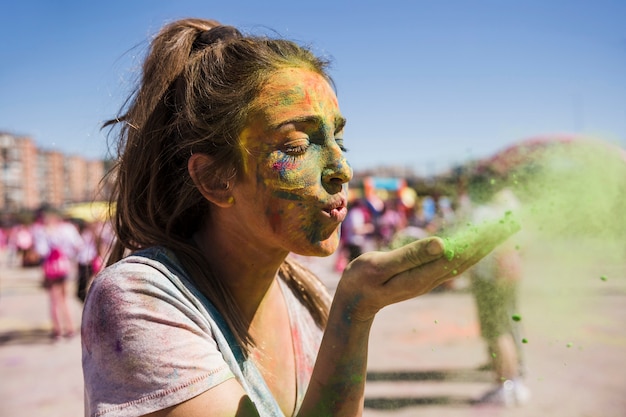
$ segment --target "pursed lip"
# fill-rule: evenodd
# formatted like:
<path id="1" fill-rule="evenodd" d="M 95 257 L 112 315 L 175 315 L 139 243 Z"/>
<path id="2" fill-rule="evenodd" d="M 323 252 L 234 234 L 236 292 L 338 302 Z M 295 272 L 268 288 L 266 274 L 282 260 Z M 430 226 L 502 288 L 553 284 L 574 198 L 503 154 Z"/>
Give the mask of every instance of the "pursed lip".
<path id="1" fill-rule="evenodd" d="M 339 222 L 343 222 L 347 214 L 347 206 L 345 197 L 341 196 L 332 199 L 323 207 L 322 211 L 329 217 Z"/>

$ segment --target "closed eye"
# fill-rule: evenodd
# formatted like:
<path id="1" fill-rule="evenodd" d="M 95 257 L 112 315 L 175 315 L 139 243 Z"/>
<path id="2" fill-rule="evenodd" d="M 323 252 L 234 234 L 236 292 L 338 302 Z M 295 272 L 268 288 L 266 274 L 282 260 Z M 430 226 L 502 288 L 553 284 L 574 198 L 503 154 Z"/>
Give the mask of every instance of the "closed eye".
<path id="1" fill-rule="evenodd" d="M 300 155 L 306 152 L 310 145 L 309 139 L 300 139 L 296 140 L 290 141 L 284 144 L 284 152 L 290 155 Z"/>

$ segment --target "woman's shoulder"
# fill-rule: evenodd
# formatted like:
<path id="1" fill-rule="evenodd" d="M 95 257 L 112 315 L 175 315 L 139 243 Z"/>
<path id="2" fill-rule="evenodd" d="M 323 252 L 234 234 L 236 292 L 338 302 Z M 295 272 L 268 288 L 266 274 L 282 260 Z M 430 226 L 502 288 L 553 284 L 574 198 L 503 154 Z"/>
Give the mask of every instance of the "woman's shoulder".
<path id="1" fill-rule="evenodd" d="M 154 247 L 133 253 L 126 257 L 105 268 L 95 277 L 88 293 L 105 293 L 109 294 L 113 292 L 151 294 L 155 292 L 179 292 L 175 283 L 181 277 L 176 277 L 177 274 L 185 274 L 173 253 L 164 248 Z"/>

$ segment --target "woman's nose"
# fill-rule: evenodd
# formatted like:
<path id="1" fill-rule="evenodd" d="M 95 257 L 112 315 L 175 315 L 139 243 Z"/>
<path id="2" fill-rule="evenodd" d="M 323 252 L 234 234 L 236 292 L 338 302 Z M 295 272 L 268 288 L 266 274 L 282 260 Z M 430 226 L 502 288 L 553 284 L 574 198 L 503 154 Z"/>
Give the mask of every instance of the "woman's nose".
<path id="1" fill-rule="evenodd" d="M 345 156 L 344 151 L 336 144 L 332 144 L 334 145 L 328 148 L 326 165 L 322 173 L 322 178 L 325 183 L 334 183 L 341 185 L 348 182 L 352 179 L 353 173 L 352 169 Z"/>

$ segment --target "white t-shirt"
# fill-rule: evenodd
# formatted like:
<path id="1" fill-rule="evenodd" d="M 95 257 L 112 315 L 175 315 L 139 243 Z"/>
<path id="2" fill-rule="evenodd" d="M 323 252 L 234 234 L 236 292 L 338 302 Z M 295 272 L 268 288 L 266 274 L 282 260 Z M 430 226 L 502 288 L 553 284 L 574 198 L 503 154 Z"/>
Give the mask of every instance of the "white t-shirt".
<path id="1" fill-rule="evenodd" d="M 252 360 L 245 360 L 220 314 L 192 285 L 173 253 L 162 248 L 152 248 L 124 259 L 102 271 L 95 279 L 86 298 L 82 321 L 83 367 L 85 386 L 85 416 L 137 416 L 172 406 L 192 398 L 230 378 L 237 378 L 257 407 L 261 416 L 284 416 Z M 316 324 L 305 306 L 301 304 L 285 283 L 279 280 L 289 311 L 296 358 L 298 409 L 301 403 L 309 381 L 321 341 L 322 331 Z"/>

